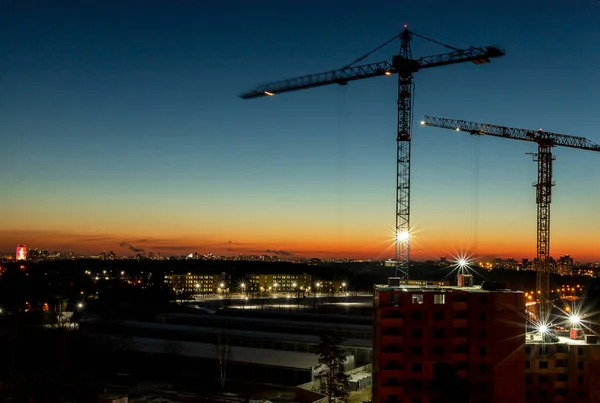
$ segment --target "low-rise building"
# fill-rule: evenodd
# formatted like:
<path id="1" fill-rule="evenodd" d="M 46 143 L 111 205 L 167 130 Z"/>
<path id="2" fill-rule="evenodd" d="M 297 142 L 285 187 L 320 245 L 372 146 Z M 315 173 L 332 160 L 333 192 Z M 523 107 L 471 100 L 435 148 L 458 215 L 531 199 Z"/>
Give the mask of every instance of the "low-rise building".
<path id="1" fill-rule="evenodd" d="M 169 273 L 171 274 L 165 274 L 165 284 L 174 290 L 179 291 L 190 292 L 198 294 L 211 294 L 227 292 L 228 288 L 225 273 L 217 274 L 199 274 L 195 273 L 179 274 Z"/>
<path id="2" fill-rule="evenodd" d="M 306 291 L 309 292 L 313 287 L 312 280 L 312 276 L 305 273 L 301 274 L 249 274 L 246 284 L 246 288 L 248 292 L 302 292 Z"/>

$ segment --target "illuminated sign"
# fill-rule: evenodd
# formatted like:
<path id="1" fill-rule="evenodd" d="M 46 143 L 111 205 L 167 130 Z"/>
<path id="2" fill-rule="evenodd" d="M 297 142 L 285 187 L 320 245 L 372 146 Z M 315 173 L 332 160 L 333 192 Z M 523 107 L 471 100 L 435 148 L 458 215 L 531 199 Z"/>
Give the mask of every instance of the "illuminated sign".
<path id="1" fill-rule="evenodd" d="M 27 254 L 27 250 L 25 245 L 18 245 L 16 251 L 16 260 L 26 260 Z"/>

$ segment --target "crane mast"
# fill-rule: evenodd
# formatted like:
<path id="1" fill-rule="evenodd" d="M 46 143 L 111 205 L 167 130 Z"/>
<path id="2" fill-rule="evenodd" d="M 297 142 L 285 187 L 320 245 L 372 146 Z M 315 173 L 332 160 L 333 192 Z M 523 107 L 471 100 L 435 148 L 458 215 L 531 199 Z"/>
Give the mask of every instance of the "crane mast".
<path id="1" fill-rule="evenodd" d="M 413 71 L 407 68 L 399 71 L 398 78 L 398 109 L 397 150 L 396 207 L 395 238 L 394 242 L 395 248 L 395 273 L 397 277 L 409 279 L 410 251 L 410 182 L 411 176 L 410 169 L 412 126 L 413 118 L 412 107 Z M 404 60 L 412 60 L 412 55 L 410 42 L 411 38 L 409 30 L 405 30 L 402 35 L 400 55 Z"/>
<path id="2" fill-rule="evenodd" d="M 537 218 L 537 234 L 535 268 L 536 272 L 536 289 L 539 301 L 537 316 L 539 323 L 548 324 L 551 311 L 550 290 L 550 215 L 551 193 L 554 185 L 552 178 L 553 160 L 552 147 L 559 146 L 600 152 L 600 145 L 594 143 L 585 138 L 560 134 L 538 130 L 521 129 L 454 119 L 441 118 L 425 116 L 422 125 L 467 132 L 473 135 L 488 135 L 497 137 L 538 143 L 538 153 L 531 153 L 538 164 L 538 178 L 534 186 L 536 190 Z"/>
<path id="3" fill-rule="evenodd" d="M 539 304 L 538 309 L 538 319 L 547 324 L 551 310 L 550 301 L 550 275 L 551 271 L 550 260 L 550 215 L 551 193 L 553 184 L 552 179 L 552 171 L 554 158 L 552 154 L 552 144 L 546 141 L 541 141 L 538 145 L 538 153 L 533 155 L 538 164 L 538 179 L 535 185 L 536 191 L 537 217 L 536 257 L 535 261 L 536 279 L 536 289 L 538 293 Z"/>
<path id="4" fill-rule="evenodd" d="M 410 211 L 411 149 L 413 106 L 413 75 L 421 69 L 471 62 L 477 65 L 489 63 L 491 58 L 499 57 L 505 54 L 504 50 L 496 46 L 478 47 L 471 46 L 467 49 L 458 49 L 408 30 L 405 25 L 404 31 L 341 69 L 283 80 L 262 85 L 239 96 L 243 99 L 251 99 L 334 84 L 344 85 L 355 80 L 398 74 L 397 123 L 397 150 L 395 244 L 395 274 L 403 280 L 408 280 L 410 260 Z M 450 52 L 413 59 L 411 49 L 411 41 L 413 35 L 453 50 Z M 386 61 L 362 65 L 355 65 L 396 39 L 400 39 L 400 49 L 397 55 L 393 56 L 391 63 Z"/>

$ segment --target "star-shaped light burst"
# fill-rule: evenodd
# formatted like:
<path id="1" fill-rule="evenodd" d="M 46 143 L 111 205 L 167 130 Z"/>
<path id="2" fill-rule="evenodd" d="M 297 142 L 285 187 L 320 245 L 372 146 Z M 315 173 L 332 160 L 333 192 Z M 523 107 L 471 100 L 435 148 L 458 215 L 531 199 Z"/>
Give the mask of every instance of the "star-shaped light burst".
<path id="1" fill-rule="evenodd" d="M 396 241 L 401 242 L 407 242 L 409 241 L 410 235 L 408 231 L 401 231 L 396 234 Z"/>
<path id="2" fill-rule="evenodd" d="M 471 266 L 474 262 L 472 255 L 467 252 L 461 252 L 455 255 L 451 255 L 452 259 L 450 260 L 453 273 L 455 270 L 459 274 L 467 274 L 474 271 Z"/>
<path id="3" fill-rule="evenodd" d="M 420 231 L 413 226 L 410 230 L 402 230 L 394 228 L 389 228 L 389 236 L 390 246 L 398 244 L 403 244 L 407 246 L 410 245 L 411 249 L 415 244 L 415 235 Z"/>
<path id="4" fill-rule="evenodd" d="M 595 313 L 589 312 L 589 308 L 585 307 L 584 302 L 588 299 L 584 298 L 579 298 L 576 300 L 556 300 L 555 305 L 560 312 L 557 318 L 557 323 L 565 329 L 580 329 L 586 333 L 596 334 L 590 326 L 589 316 L 595 316 Z"/>

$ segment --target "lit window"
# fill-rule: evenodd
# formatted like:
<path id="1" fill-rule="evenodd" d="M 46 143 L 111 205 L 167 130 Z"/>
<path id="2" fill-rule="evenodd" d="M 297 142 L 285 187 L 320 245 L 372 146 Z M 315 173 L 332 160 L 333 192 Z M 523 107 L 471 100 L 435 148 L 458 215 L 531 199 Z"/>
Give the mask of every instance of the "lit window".
<path id="1" fill-rule="evenodd" d="M 443 294 L 434 294 L 434 304 L 445 304 L 445 295 Z"/>
<path id="2" fill-rule="evenodd" d="M 423 294 L 412 294 L 412 303 L 415 304 L 423 304 Z"/>

